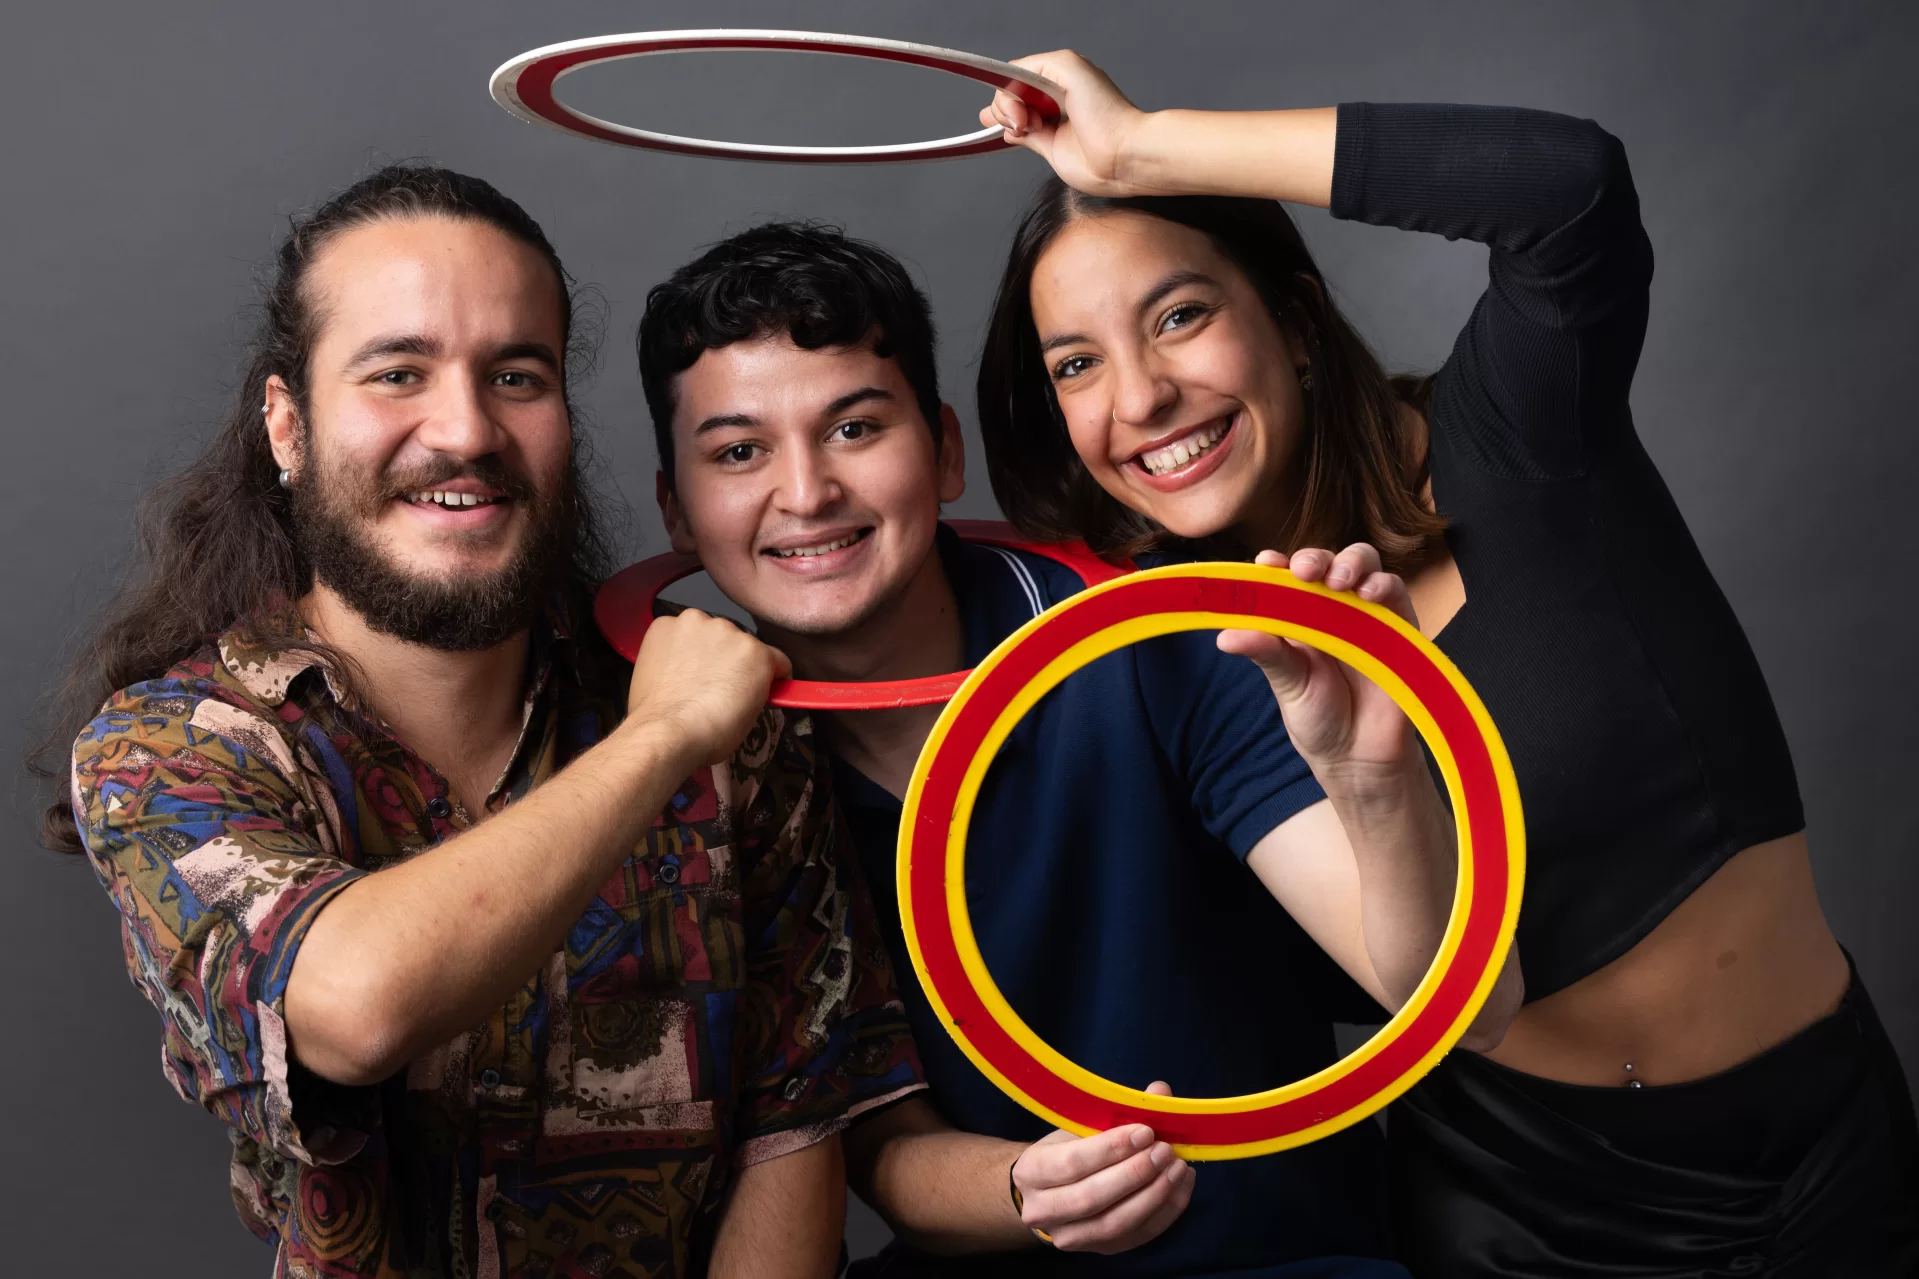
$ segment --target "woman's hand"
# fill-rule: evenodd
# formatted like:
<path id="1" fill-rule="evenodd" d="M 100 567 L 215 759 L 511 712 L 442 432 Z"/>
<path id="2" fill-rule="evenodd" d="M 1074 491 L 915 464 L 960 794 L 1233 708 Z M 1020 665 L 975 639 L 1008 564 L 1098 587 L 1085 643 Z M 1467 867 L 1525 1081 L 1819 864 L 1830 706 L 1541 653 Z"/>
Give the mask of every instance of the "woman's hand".
<path id="1" fill-rule="evenodd" d="M 1058 1250 L 1113 1254 L 1135 1248 L 1159 1236 L 1185 1209 L 1193 1193 L 1194 1171 L 1144 1125 L 1131 1125 L 1082 1138 L 1058 1129 L 1026 1149 L 1013 1163 L 1011 1174 L 1023 1201 L 1022 1219 L 1027 1228 L 1044 1232 Z M 1167 1083 L 1156 1081 L 1145 1090 L 1160 1096 L 1172 1095 Z"/>
<path id="2" fill-rule="evenodd" d="M 1381 688 L 1345 663 L 1306 645 L 1258 631 L 1226 629 L 1217 638 L 1220 650 L 1249 658 L 1261 666 L 1273 690 L 1293 744 L 1329 792 L 1345 786 L 1359 796 L 1400 785 L 1409 766 L 1424 771 L 1410 721 Z M 1322 581 L 1333 590 L 1350 591 L 1367 601 L 1385 606 L 1416 626 L 1416 616 L 1402 578 L 1383 571 L 1377 550 L 1360 542 L 1338 553 L 1313 548 L 1288 555 L 1273 550 L 1259 553 L 1258 564 L 1289 569 L 1304 582 Z"/>
<path id="3" fill-rule="evenodd" d="M 981 124 L 1002 126 L 1008 141 L 1038 153 L 1067 184 L 1086 194 L 1115 198 L 1148 193 L 1125 180 L 1126 145 L 1147 115 L 1131 103 L 1102 70 L 1073 51 L 1058 51 L 1016 59 L 1013 64 L 1050 79 L 1065 91 L 1060 120 L 1044 120 L 1037 109 L 1004 91 L 996 93 L 992 103 L 980 112 Z"/>
<path id="4" fill-rule="evenodd" d="M 1065 183 L 1084 194 L 1114 198 L 1153 195 L 1218 195 L 1281 200 L 1325 207 L 1330 203 L 1338 114 L 1333 108 L 1260 112 L 1140 111 L 1101 69 L 1074 52 L 1060 51 L 1017 59 L 1014 64 L 1048 78 L 1063 89 L 1062 118 L 1045 121 L 1036 109 L 1002 90 L 980 114 L 982 124 L 1002 126 L 1008 141 L 1038 153 Z"/>

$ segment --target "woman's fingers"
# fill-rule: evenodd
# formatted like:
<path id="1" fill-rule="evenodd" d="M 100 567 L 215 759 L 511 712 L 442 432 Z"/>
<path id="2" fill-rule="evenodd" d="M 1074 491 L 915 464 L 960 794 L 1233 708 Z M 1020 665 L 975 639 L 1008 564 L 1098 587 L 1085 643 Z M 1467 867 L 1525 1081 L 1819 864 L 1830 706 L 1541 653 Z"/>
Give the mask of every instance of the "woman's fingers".
<path id="1" fill-rule="evenodd" d="M 1291 640 L 1260 631 L 1233 629 L 1220 631 L 1216 644 L 1220 651 L 1252 660 L 1260 667 L 1283 706 L 1302 695 L 1312 680 L 1314 651 Z"/>
<path id="2" fill-rule="evenodd" d="M 1372 574 L 1382 571 L 1382 564 L 1378 551 L 1371 545 L 1363 542 L 1350 545 L 1333 557 L 1325 575 L 1325 585 L 1336 590 L 1351 590 Z"/>
<path id="3" fill-rule="evenodd" d="M 1369 602 L 1381 605 L 1391 610 L 1416 627 L 1418 623 L 1417 616 L 1404 580 L 1397 574 L 1376 571 L 1361 581 L 1355 589 L 1355 593 Z"/>
<path id="4" fill-rule="evenodd" d="M 1384 571 L 1378 550 L 1368 543 L 1354 543 L 1336 554 L 1321 548 L 1307 548 L 1294 552 L 1289 559 L 1276 552 L 1262 552 L 1256 561 L 1262 564 L 1287 568 L 1302 581 L 1319 582 L 1334 590 L 1351 591 L 1368 601 L 1388 608 L 1416 626 L 1416 616 L 1406 584 L 1400 575 Z"/>
<path id="5" fill-rule="evenodd" d="M 1333 565 L 1334 557 L 1331 552 L 1320 548 L 1305 548 L 1292 553 L 1287 564 L 1283 565 L 1302 581 L 1315 582 L 1323 580 Z"/>

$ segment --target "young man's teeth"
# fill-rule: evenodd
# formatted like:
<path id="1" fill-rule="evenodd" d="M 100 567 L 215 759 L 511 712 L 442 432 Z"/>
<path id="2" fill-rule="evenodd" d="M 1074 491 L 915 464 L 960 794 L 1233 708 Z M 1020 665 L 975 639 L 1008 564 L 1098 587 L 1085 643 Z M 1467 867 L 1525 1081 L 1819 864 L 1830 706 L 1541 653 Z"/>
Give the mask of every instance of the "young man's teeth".
<path id="1" fill-rule="evenodd" d="M 780 558 L 809 557 L 821 555 L 852 545 L 863 535 L 856 532 L 836 541 L 815 546 L 789 549 L 775 549 L 774 554 Z"/>
<path id="2" fill-rule="evenodd" d="M 1149 473 L 1157 475 L 1166 473 L 1207 452 L 1223 438 L 1230 424 L 1222 422 L 1211 425 L 1164 448 L 1142 455 L 1141 462 Z"/>

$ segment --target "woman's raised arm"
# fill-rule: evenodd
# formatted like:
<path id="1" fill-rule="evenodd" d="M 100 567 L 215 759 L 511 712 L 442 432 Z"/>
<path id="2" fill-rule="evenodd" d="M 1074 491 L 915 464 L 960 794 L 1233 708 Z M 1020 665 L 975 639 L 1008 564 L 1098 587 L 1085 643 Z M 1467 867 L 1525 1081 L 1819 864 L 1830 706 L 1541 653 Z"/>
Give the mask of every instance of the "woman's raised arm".
<path id="1" fill-rule="evenodd" d="M 980 115 L 982 123 L 1004 127 L 1008 140 L 1041 154 L 1065 182 L 1086 194 L 1109 197 L 1206 194 L 1266 198 L 1325 207 L 1331 203 L 1337 120 L 1335 108 L 1257 112 L 1140 111 L 1100 68 L 1070 50 L 1019 58 L 1015 63 L 1054 81 L 1065 90 L 1064 119 L 1048 122 L 1034 109 L 1002 91 Z"/>

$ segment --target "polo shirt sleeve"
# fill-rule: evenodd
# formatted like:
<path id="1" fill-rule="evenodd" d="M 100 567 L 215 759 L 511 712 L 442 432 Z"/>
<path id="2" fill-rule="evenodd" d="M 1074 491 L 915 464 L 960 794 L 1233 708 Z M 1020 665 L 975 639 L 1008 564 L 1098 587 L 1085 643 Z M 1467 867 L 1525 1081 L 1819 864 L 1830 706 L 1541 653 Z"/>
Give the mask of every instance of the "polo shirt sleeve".
<path id="1" fill-rule="evenodd" d="M 319 799 L 300 783 L 294 749 L 280 725 L 212 683 L 170 678 L 134 686 L 115 695 L 76 739 L 71 761 L 75 821 L 98 879 L 118 909 L 128 973 L 164 1021 L 162 1068 L 181 1097 L 199 1103 L 238 1132 L 285 1158 L 311 1164 L 339 1163 L 361 1150 L 377 1123 L 377 1088 L 346 1088 L 321 1079 L 289 1060 L 283 1002 L 287 979 L 308 927 L 332 896 L 365 873 L 333 856 L 314 811 Z"/>
<path id="2" fill-rule="evenodd" d="M 758 749 L 752 737 L 734 762 L 735 785 L 752 789 L 737 836 L 745 858 L 741 871 L 748 968 L 736 1029 L 742 1084 L 736 1121 L 737 1161 L 743 1166 L 786 1154 L 834 1135 L 860 1114 L 926 1086 L 872 904 L 847 829 L 831 799 L 830 769 L 813 739 L 810 719 L 768 709 L 755 736 L 773 745 Z"/>
<path id="3" fill-rule="evenodd" d="M 1266 834 L 1297 813 L 1324 798 L 1324 792 L 1290 742 L 1269 684 L 1252 661 L 1218 651 L 1215 631 L 1191 631 L 1144 641 L 1132 647 L 1141 694 L 1157 737 L 1174 768 L 1186 779 L 1197 813 L 1210 832 L 1243 859 Z"/>

